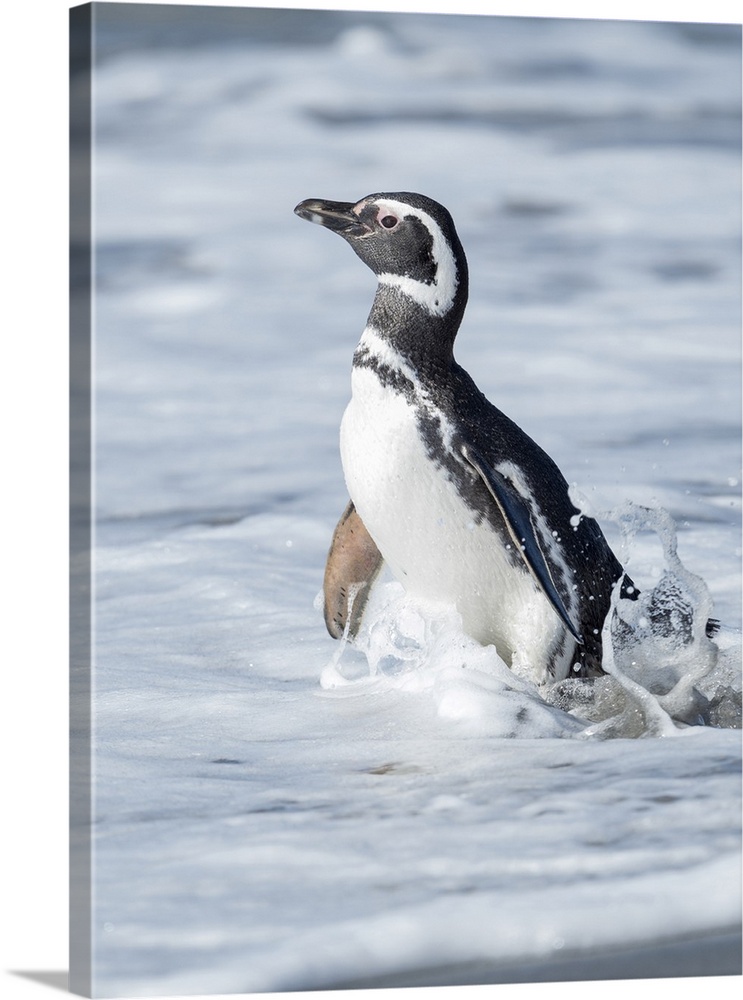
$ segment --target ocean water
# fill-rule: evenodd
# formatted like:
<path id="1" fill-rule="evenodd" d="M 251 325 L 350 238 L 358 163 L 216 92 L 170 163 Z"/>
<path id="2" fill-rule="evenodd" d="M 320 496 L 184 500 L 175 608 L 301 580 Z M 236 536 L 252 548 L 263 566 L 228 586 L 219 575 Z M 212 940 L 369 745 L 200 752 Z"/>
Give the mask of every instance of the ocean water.
<path id="1" fill-rule="evenodd" d="M 101 6 L 98 13 L 94 161 L 95 266 L 94 979 L 97 996 L 304 990 L 406 974 L 412 982 L 436 982 L 436 967 L 512 967 L 740 933 L 740 349 L 740 30 L 736 27 L 481 17 Z M 350 389 L 350 361 L 373 297 L 374 278 L 339 239 L 299 221 L 291 210 L 307 196 L 350 201 L 379 190 L 419 190 L 448 205 L 469 256 L 471 293 L 456 355 L 491 399 L 549 451 L 645 593 L 684 604 L 693 640 L 641 635 L 634 646 L 615 644 L 610 676 L 598 685 L 539 691 L 461 633 L 455 615 L 411 604 L 391 577 L 381 578 L 356 649 L 329 639 L 317 603 L 329 539 L 346 501 L 337 432 Z M 699 632 L 708 612 L 723 623 L 713 645 Z"/>

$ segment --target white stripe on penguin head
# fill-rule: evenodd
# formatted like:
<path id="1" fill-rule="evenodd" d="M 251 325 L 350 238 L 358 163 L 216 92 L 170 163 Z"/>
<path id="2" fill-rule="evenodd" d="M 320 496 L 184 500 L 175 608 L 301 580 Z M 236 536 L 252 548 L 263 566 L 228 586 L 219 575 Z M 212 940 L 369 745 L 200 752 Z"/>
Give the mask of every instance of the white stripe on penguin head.
<path id="1" fill-rule="evenodd" d="M 433 245 L 432 250 L 436 276 L 434 282 L 429 284 L 406 276 L 389 273 L 383 273 L 378 276 L 379 282 L 397 288 L 427 310 L 431 315 L 442 316 L 448 312 L 454 302 L 459 282 L 459 277 L 453 251 L 437 222 L 426 212 L 399 201 L 384 199 L 373 203 L 382 209 L 386 209 L 402 218 L 412 216 L 418 219 L 430 233 Z"/>

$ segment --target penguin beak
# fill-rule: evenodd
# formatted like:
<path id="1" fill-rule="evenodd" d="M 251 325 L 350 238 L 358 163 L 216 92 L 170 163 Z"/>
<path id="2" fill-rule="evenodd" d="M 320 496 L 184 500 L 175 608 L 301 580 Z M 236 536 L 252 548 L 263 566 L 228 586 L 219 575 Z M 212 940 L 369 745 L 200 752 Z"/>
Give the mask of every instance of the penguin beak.
<path id="1" fill-rule="evenodd" d="M 362 235 L 371 231 L 362 222 L 353 210 L 355 204 L 309 199 L 298 204 L 294 211 L 300 218 L 323 226 L 346 237 Z"/>

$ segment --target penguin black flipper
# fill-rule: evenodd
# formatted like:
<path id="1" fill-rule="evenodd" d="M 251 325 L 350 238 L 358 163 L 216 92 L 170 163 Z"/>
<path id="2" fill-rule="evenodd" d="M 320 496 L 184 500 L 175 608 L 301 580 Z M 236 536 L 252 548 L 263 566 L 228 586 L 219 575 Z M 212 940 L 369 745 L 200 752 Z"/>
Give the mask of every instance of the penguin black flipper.
<path id="1" fill-rule="evenodd" d="M 529 506 L 509 479 L 482 458 L 478 451 L 469 443 L 462 441 L 460 445 L 461 454 L 482 479 L 496 503 L 517 551 L 521 556 L 526 566 L 576 641 L 583 646 L 583 637 L 571 618 L 556 587 L 533 525 Z"/>
<path id="2" fill-rule="evenodd" d="M 353 502 L 349 501 L 336 527 L 326 562 L 323 587 L 325 623 L 329 633 L 334 638 L 339 639 L 345 635 L 353 639 L 358 632 L 371 587 L 383 564 L 382 556 L 355 509 Z"/>

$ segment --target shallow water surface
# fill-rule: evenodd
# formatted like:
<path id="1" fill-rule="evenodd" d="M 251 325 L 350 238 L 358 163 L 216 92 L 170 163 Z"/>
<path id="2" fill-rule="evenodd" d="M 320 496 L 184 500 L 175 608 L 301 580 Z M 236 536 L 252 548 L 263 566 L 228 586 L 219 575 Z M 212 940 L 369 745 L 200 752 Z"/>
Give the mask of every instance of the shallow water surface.
<path id="1" fill-rule="evenodd" d="M 428 971 L 489 970 L 552 968 L 560 956 L 601 962 L 629 948 L 626 974 L 667 975 L 673 941 L 733 940 L 740 925 L 740 743 L 734 696 L 740 692 L 740 31 L 734 27 L 408 15 L 233 11 L 202 31 L 173 7 L 166 31 L 139 6 L 98 8 L 100 57 L 96 74 L 95 577 L 95 981 L 101 995 L 297 990 L 351 982 L 431 982 Z M 639 699 L 626 661 L 588 706 L 573 692 L 538 692 L 446 621 L 419 617 L 413 642 L 390 644 L 374 661 L 329 639 L 315 605 L 331 531 L 346 502 L 336 437 L 349 390 L 350 359 L 373 297 L 373 278 L 339 239 L 298 222 L 291 209 L 308 196 L 350 201 L 383 190 L 422 190 L 451 209 L 470 260 L 471 296 L 456 355 L 488 395 L 554 457 L 642 588 L 657 586 L 669 561 L 658 531 L 647 525 L 629 533 L 608 515 L 626 503 L 671 514 L 682 567 L 703 586 L 693 599 L 724 623 L 722 664 L 706 697 L 728 685 L 730 697 L 711 725 L 680 725 L 661 706 L 670 686 L 655 677 L 654 704 Z M 397 623 L 414 613 L 385 578 L 377 596 Z"/>

